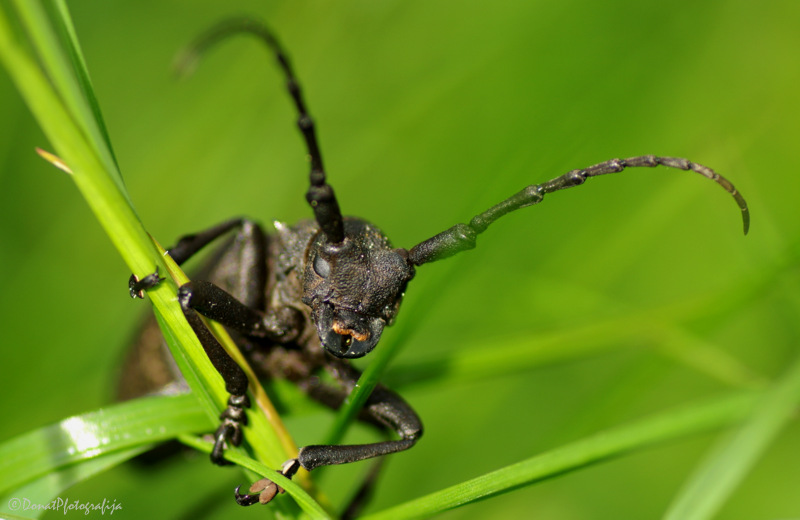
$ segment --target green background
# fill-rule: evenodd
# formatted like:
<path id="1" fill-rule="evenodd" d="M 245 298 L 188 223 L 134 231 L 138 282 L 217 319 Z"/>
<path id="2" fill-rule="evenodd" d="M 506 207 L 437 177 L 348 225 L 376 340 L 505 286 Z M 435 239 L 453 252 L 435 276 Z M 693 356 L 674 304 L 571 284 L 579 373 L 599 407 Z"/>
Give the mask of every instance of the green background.
<path id="1" fill-rule="evenodd" d="M 397 323 L 413 332 L 386 379 L 412 403 L 425 421 L 426 436 L 412 451 L 391 457 L 373 505 L 376 509 L 417 497 L 636 417 L 775 378 L 797 354 L 797 274 L 800 185 L 797 169 L 800 10 L 794 2 L 709 1 L 705 2 L 316 2 L 71 2 L 70 8 L 124 178 L 144 225 L 162 244 L 235 215 L 291 222 L 311 215 L 303 200 L 307 169 L 291 106 L 270 57 L 253 42 L 233 41 L 214 52 L 188 81 L 175 81 L 169 67 L 176 50 L 209 25 L 231 14 L 252 13 L 268 21 L 289 50 L 317 125 L 326 166 L 344 212 L 369 219 L 389 235 L 396 246 L 412 246 L 529 185 L 606 159 L 650 153 L 680 156 L 711 166 L 734 182 L 749 202 L 754 219 L 749 237 L 742 238 L 737 208 L 720 188 L 698 176 L 666 169 L 629 171 L 551 196 L 541 205 L 506 217 L 481 236 L 477 250 L 419 269 Z M 0 260 L 3 276 L 0 310 L 3 352 L 0 440 L 110 402 L 121 357 L 148 305 L 126 298 L 127 270 L 69 179 L 32 153 L 48 145 L 4 73 L 0 73 Z M 590 468 L 448 513 L 444 518 L 657 518 L 718 436 L 706 434 Z M 148 472 L 121 467 L 72 489 L 68 496 L 85 501 L 116 499 L 125 517 L 263 516 L 263 509 L 235 510 L 229 491 L 244 480 L 240 472 L 211 467 L 202 457 Z M 795 422 L 784 431 L 720 513 L 719 519 L 800 517 L 800 426 Z M 291 417 L 288 424 L 300 445 L 320 441 L 331 420 L 331 414 L 313 411 Z M 366 465 L 328 469 L 322 479 L 334 499 L 352 489 Z M 459 372 L 458 359 L 474 362 Z"/>

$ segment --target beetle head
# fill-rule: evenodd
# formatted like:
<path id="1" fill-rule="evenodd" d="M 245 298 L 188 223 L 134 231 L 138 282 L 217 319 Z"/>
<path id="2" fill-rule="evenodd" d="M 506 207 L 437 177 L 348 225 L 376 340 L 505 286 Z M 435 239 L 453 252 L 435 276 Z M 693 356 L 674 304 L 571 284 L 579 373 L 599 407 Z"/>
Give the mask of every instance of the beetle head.
<path id="1" fill-rule="evenodd" d="M 323 347 L 332 354 L 341 358 L 359 358 L 370 352 L 378 342 L 385 326 L 391 324 L 396 316 L 408 281 L 414 276 L 414 268 L 408 261 L 408 252 L 403 249 L 393 249 L 388 240 L 378 229 L 363 221 L 355 219 L 346 219 L 344 223 L 345 237 L 341 242 L 331 243 L 324 233 L 318 233 L 306 251 L 303 284 L 303 302 L 309 306 Z"/>

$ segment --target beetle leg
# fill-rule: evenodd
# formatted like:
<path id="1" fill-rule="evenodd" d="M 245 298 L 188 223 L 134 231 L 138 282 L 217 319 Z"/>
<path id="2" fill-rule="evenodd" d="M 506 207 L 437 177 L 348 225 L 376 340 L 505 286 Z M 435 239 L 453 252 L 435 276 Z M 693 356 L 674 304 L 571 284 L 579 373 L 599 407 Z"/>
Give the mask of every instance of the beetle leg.
<path id="1" fill-rule="evenodd" d="M 300 449 L 297 460 L 302 467 L 309 471 L 322 466 L 350 463 L 375 457 L 403 451 L 413 446 L 422 435 L 422 425 L 420 419 L 410 406 L 398 395 L 383 387 L 376 387 L 366 404 L 365 409 L 366 414 L 391 429 L 399 435 L 400 439 L 360 445 L 316 445 L 306 446 Z"/>
<path id="2" fill-rule="evenodd" d="M 383 466 L 384 458 L 377 458 L 355 493 L 343 509 L 340 518 L 344 520 L 356 518 L 370 500 Z M 334 409 L 339 409 L 347 397 L 349 392 L 343 390 L 342 388 L 320 382 L 318 378 L 312 377 L 298 382 L 299 387 L 313 399 L 324 405 Z M 393 430 L 378 418 L 375 414 L 369 414 L 369 406 L 360 412 L 359 421 L 370 424 L 388 433 Z M 341 370 L 335 370 L 335 375 L 341 382 Z M 351 385 L 347 384 L 348 390 L 352 390 Z"/>
<path id="3" fill-rule="evenodd" d="M 251 406 L 246 395 L 248 381 L 244 372 L 222 347 L 200 318 L 202 314 L 246 335 L 270 338 L 277 341 L 294 338 L 299 327 L 298 318 L 292 311 L 284 310 L 263 312 L 265 296 L 267 248 L 265 234 L 257 224 L 247 219 L 238 218 L 227 221 L 205 231 L 184 236 L 168 251 L 177 263 L 182 264 L 209 243 L 233 230 L 238 231 L 200 274 L 201 278 L 209 277 L 223 285 L 232 295 L 212 283 L 203 281 L 190 282 L 179 289 L 178 298 L 185 317 L 197 336 L 207 356 L 222 377 L 230 396 L 226 408 L 220 416 L 221 423 L 214 435 L 215 444 L 211 454 L 211 461 L 220 465 L 227 464 L 223 456 L 226 442 L 238 447 L 242 440 L 242 425 L 246 424 L 245 409 Z M 132 296 L 140 296 L 143 290 L 153 287 L 161 280 L 156 272 L 140 280 L 132 275 L 129 287 Z"/>
<path id="4" fill-rule="evenodd" d="M 215 442 L 210 458 L 213 463 L 219 465 L 225 465 L 230 463 L 223 458 L 225 443 L 229 442 L 235 446 L 240 445 L 242 440 L 242 426 L 248 422 L 244 410 L 251 405 L 246 394 L 248 383 L 247 376 L 240 366 L 232 359 L 205 325 L 196 311 L 191 308 L 184 306 L 182 301 L 182 307 L 184 315 L 198 338 L 207 356 L 225 382 L 226 390 L 230 395 L 227 406 L 220 416 L 221 423 L 214 436 Z"/>
<path id="5" fill-rule="evenodd" d="M 413 446 L 422 435 L 423 431 L 421 420 L 408 403 L 397 394 L 379 383 L 373 390 L 366 402 L 360 416 L 361 420 L 382 425 L 384 429 L 395 432 L 400 438 L 396 440 L 360 445 L 314 445 L 299 449 L 298 460 L 301 466 L 310 471 L 321 466 L 349 463 L 405 450 Z M 326 367 L 343 386 L 348 395 L 357 383 L 361 373 L 346 361 L 328 356 Z M 316 392 L 309 392 L 313 397 Z"/>
<path id="6" fill-rule="evenodd" d="M 245 304 L 213 283 L 201 280 L 195 280 L 185 284 L 179 288 L 178 299 L 184 309 L 193 309 L 206 317 L 247 336 L 261 338 L 265 337 L 277 342 L 286 342 L 296 338 L 302 325 L 302 315 L 296 310 L 286 307 L 281 307 L 277 309 L 268 309 L 266 313 Z"/>
<path id="7" fill-rule="evenodd" d="M 382 385 L 378 385 L 368 399 L 360 415 L 360 420 L 376 425 L 385 430 L 395 432 L 400 439 L 360 445 L 311 445 L 300 448 L 297 458 L 288 460 L 281 469 L 281 473 L 290 478 L 301 467 L 309 471 L 322 466 L 350 463 L 406 450 L 414 445 L 423 433 L 421 421 L 416 413 L 400 396 Z M 348 392 L 318 383 L 312 378 L 296 381 L 311 397 L 332 408 L 340 407 L 347 395 L 357 383 L 360 372 L 341 360 L 328 358 L 328 367 Z M 257 502 L 267 503 L 263 500 L 255 500 L 253 495 L 240 495 L 237 488 L 236 498 L 239 505 L 251 505 Z"/>
<path id="8" fill-rule="evenodd" d="M 242 441 L 242 425 L 246 424 L 245 410 L 250 404 L 246 394 L 248 383 L 245 373 L 227 353 L 199 318 L 201 314 L 245 335 L 259 337 L 268 337 L 276 341 L 285 341 L 295 337 L 300 326 L 299 317 L 292 311 L 285 309 L 262 311 L 266 276 L 266 244 L 263 231 L 251 221 L 228 221 L 206 232 L 182 238 L 173 250 L 180 260 L 184 260 L 206 243 L 238 225 L 240 229 L 229 245 L 222 249 L 222 256 L 216 258 L 211 271 L 206 274 L 223 283 L 235 296 L 208 281 L 196 280 L 183 285 L 178 292 L 178 299 L 184 314 L 212 363 L 223 378 L 230 396 L 227 407 L 220 416 L 221 423 L 215 434 L 215 443 L 210 459 L 216 464 L 226 464 L 223 454 L 226 441 L 237 447 Z"/>
<path id="9" fill-rule="evenodd" d="M 207 244 L 235 229 L 237 233 L 230 239 L 232 243 L 222 248 L 223 256 L 214 260 L 211 265 L 234 274 L 224 277 L 226 285 L 239 299 L 236 303 L 241 307 L 258 307 L 263 300 L 263 292 L 266 276 L 266 244 L 263 231 L 256 223 L 246 219 L 232 219 L 207 230 L 180 238 L 168 252 L 179 264 L 186 261 Z M 248 421 L 244 410 L 251 405 L 246 395 L 248 383 L 245 373 L 223 348 L 198 316 L 198 312 L 203 313 L 201 309 L 196 309 L 189 305 L 192 295 L 188 288 L 179 291 L 179 302 L 187 320 L 192 327 L 209 359 L 223 378 L 229 397 L 226 409 L 220 415 L 221 423 L 214 435 L 215 443 L 211 453 L 211 461 L 219 465 L 228 464 L 223 455 L 226 442 L 238 447 L 242 440 L 242 427 Z M 201 276 L 211 276 L 215 278 L 222 274 L 211 272 L 201 272 Z"/>

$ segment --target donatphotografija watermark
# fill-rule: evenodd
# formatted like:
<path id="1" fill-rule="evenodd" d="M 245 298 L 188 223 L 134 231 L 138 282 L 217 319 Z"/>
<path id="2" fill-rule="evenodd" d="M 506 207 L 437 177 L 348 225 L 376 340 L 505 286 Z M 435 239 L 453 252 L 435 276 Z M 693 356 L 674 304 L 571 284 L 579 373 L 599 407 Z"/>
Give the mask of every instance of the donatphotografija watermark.
<path id="1" fill-rule="evenodd" d="M 97 502 L 85 502 L 75 499 L 57 497 L 50 502 L 42 504 L 31 502 L 28 498 L 11 497 L 8 502 L 8 509 L 13 512 L 40 511 L 58 511 L 64 514 L 73 513 L 88 515 L 90 514 L 113 515 L 114 512 L 122 509 L 122 505 L 115 500 L 104 499 Z"/>

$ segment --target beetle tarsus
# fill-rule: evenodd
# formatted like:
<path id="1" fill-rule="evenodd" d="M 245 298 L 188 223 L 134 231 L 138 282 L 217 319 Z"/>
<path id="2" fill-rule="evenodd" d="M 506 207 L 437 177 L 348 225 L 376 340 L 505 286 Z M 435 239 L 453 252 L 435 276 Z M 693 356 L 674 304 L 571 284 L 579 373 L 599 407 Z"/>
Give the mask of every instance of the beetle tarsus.
<path id="1" fill-rule="evenodd" d="M 242 427 L 247 424 L 247 417 L 244 410 L 250 406 L 250 402 L 246 395 L 230 395 L 227 408 L 220 414 L 221 423 L 214 435 L 214 446 L 210 455 L 212 463 L 222 466 L 231 464 L 228 460 L 224 458 L 224 452 L 227 442 L 234 446 L 239 446 L 243 439 Z"/>
<path id="2" fill-rule="evenodd" d="M 133 274 L 130 276 L 128 285 L 131 298 L 136 299 L 136 298 L 143 299 L 144 297 L 144 291 L 157 286 L 164 278 L 159 276 L 159 271 L 157 265 L 155 272 L 148 275 L 140 280 L 137 275 Z"/>

